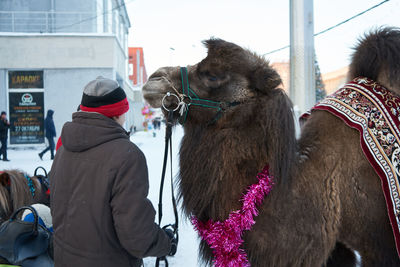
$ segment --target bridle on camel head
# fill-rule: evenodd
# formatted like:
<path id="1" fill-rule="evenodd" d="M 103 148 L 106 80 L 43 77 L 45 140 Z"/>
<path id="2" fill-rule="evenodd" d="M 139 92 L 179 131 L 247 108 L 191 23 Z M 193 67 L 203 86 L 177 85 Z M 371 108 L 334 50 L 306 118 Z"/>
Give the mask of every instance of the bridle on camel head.
<path id="1" fill-rule="evenodd" d="M 171 87 L 174 91 L 174 93 L 169 92 L 163 97 L 162 102 L 162 107 L 167 111 L 171 110 L 167 108 L 164 103 L 167 97 L 173 97 L 177 98 L 178 102 L 177 107 L 172 111 L 174 112 L 179 110 L 180 117 L 178 122 L 183 125 L 186 122 L 190 107 L 191 106 L 199 106 L 199 107 L 215 109 L 217 111 L 215 117 L 207 125 L 211 125 L 215 123 L 220 119 L 222 115 L 228 108 L 236 106 L 242 103 L 238 101 L 228 102 L 223 102 L 215 101 L 199 98 L 198 95 L 189 87 L 188 71 L 186 67 L 180 67 L 180 74 L 182 82 L 182 93 L 179 92 L 172 84 L 169 80 L 166 80 L 170 83 Z"/>
<path id="2" fill-rule="evenodd" d="M 166 225 L 162 229 L 171 228 L 177 241 L 179 240 L 178 231 L 178 215 L 176 201 L 174 194 L 172 163 L 172 140 L 171 140 L 174 115 L 175 112 L 179 110 L 180 117 L 179 121 L 183 126 L 186 121 L 190 106 L 197 106 L 205 108 L 209 108 L 217 110 L 216 114 L 212 120 L 207 124 L 210 125 L 218 121 L 224 111 L 231 107 L 241 104 L 242 103 L 237 101 L 231 102 L 218 102 L 199 98 L 195 92 L 189 87 L 188 72 L 186 67 L 181 67 L 180 71 L 182 83 L 182 93 L 180 93 L 166 77 L 162 77 L 169 83 L 174 92 L 169 92 L 162 98 L 162 108 L 168 112 L 167 118 L 164 156 L 162 173 L 161 177 L 158 208 L 158 223 L 160 227 L 163 214 L 162 211 L 162 199 L 165 177 L 168 154 L 168 148 L 170 153 L 171 179 L 171 188 L 173 209 L 175 218 L 175 223 Z M 175 97 L 178 101 L 177 107 L 173 108 L 168 108 L 164 103 L 167 97 Z M 168 267 L 168 262 L 166 257 L 159 257 L 156 261 L 156 266 L 158 267 L 161 261 L 165 261 L 165 266 Z"/>

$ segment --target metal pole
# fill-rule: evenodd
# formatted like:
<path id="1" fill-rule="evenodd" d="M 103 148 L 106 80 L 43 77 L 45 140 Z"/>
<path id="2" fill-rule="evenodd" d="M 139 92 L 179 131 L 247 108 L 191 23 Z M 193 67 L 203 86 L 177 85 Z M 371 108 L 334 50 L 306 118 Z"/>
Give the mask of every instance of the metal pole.
<path id="1" fill-rule="evenodd" d="M 290 0 L 290 96 L 294 104 L 296 113 L 302 113 L 309 110 L 316 103 L 315 86 L 314 45 L 313 0 Z"/>

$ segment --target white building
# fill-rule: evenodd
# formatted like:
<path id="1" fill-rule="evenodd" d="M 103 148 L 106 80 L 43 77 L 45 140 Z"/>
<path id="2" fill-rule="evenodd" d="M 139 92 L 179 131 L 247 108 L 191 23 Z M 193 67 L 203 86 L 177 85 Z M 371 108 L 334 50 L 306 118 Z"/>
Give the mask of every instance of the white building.
<path id="1" fill-rule="evenodd" d="M 57 134 L 61 133 L 62 125 L 67 121 L 71 120 L 71 115 L 77 108 L 81 99 L 83 87 L 90 81 L 101 75 L 105 77 L 117 80 L 126 93 L 130 102 L 133 102 L 133 92 L 128 77 L 128 30 L 130 23 L 126 10 L 124 0 L 0 0 L 0 109 L 7 112 L 11 123 L 10 136 L 10 145 L 21 144 L 37 144 L 44 143 L 43 132 L 43 120 L 47 110 L 51 109 L 55 111 L 54 118 Z M 127 115 L 127 126 L 131 126 L 133 119 L 131 113 Z"/>

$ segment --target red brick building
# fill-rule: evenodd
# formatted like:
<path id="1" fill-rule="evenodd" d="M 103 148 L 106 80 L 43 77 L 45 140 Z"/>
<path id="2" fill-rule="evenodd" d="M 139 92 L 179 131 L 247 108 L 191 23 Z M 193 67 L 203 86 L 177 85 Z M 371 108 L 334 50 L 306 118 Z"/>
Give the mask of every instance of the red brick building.
<path id="1" fill-rule="evenodd" d="M 129 47 L 128 51 L 129 57 L 129 80 L 131 80 L 133 84 L 133 86 L 140 86 L 147 82 L 147 75 L 145 66 L 144 61 L 144 57 L 143 48 L 141 47 Z"/>

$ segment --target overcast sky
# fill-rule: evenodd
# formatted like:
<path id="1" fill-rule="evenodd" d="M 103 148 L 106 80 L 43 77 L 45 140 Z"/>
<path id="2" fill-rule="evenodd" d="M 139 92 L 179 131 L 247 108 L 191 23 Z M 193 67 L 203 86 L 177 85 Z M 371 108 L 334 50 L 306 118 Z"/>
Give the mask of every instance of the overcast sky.
<path id="1" fill-rule="evenodd" d="M 289 0 L 143 0 L 125 0 L 132 25 L 129 34 L 129 46 L 139 46 L 144 48 L 145 64 L 149 75 L 159 67 L 173 65 L 186 65 L 196 63 L 206 56 L 206 49 L 202 46 L 201 41 L 213 37 L 221 38 L 262 54 L 289 44 Z M 351 50 L 360 35 L 374 27 L 385 25 L 400 27 L 400 0 L 390 0 L 377 8 L 349 22 L 315 38 L 315 49 L 322 73 L 338 69 L 349 64 L 349 58 Z M 314 32 L 318 32 L 338 23 L 382 1 L 378 0 L 314 0 Z M 272 61 L 281 61 L 289 59 L 289 48 L 280 52 L 265 57 Z"/>

